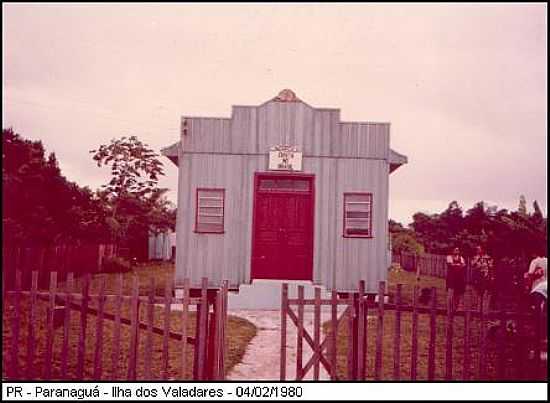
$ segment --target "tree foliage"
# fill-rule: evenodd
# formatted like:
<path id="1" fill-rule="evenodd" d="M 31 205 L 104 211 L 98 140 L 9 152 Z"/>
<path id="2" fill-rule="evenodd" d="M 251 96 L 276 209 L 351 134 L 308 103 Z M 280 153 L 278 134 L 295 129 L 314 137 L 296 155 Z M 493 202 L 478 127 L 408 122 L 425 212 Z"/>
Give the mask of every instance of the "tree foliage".
<path id="1" fill-rule="evenodd" d="M 424 253 L 424 246 L 417 240 L 416 235 L 413 230 L 403 227 L 401 224 L 390 219 L 389 222 L 389 228 L 391 239 L 392 251 L 395 253 L 400 253 L 402 252 L 420 254 Z"/>
<path id="2" fill-rule="evenodd" d="M 473 255 L 476 245 L 482 245 L 495 257 L 501 259 L 514 259 L 518 258 L 527 259 L 534 254 L 547 255 L 547 219 L 543 217 L 537 202 L 533 202 L 534 210 L 533 214 L 527 211 L 525 198 L 521 196 L 517 211 L 511 211 L 488 205 L 481 200 L 465 213 L 456 201 L 451 202 L 446 210 L 436 214 L 417 213 L 413 215 L 413 221 L 409 226 L 415 237 L 424 247 L 427 253 L 446 254 L 456 245 L 467 255 Z"/>
<path id="3" fill-rule="evenodd" d="M 3 206 L 2 217 L 4 245 L 19 243 L 45 245 L 64 242 L 100 240 L 105 236 L 105 228 L 101 216 L 102 207 L 89 188 L 81 187 L 62 176 L 55 153 L 46 154 L 42 142 L 25 139 L 10 128 L 2 130 L 2 157 L 3 189 L 2 196 Z"/>
<path id="4" fill-rule="evenodd" d="M 91 150 L 93 160 L 97 162 L 98 167 L 109 166 L 111 170 L 111 177 L 108 183 L 102 186 L 103 190 L 98 193 L 107 209 L 106 223 L 110 229 L 112 238 L 116 243 L 130 245 L 147 237 L 150 231 L 154 232 L 174 229 L 175 223 L 175 208 L 166 198 L 165 194 L 168 189 L 158 188 L 158 181 L 160 176 L 164 175 L 162 162 L 157 158 L 160 156 L 134 136 L 112 139 L 109 145 L 100 145 L 97 150 Z"/>
<path id="5" fill-rule="evenodd" d="M 61 173 L 55 153 L 46 154 L 43 144 L 39 141 L 32 141 L 24 138 L 10 129 L 3 129 L 2 136 L 3 153 L 2 160 L 3 186 L 3 245 L 21 244 L 27 246 L 38 245 L 42 246 L 63 243 L 106 243 L 115 242 L 128 247 L 146 244 L 149 230 L 166 230 L 175 228 L 175 207 L 165 198 L 166 189 L 157 188 L 158 177 L 163 174 L 162 165 L 155 153 L 135 137 L 116 139 L 107 146 L 101 146 L 92 156 L 99 166 L 111 166 L 112 179 L 102 189 L 94 192 L 66 179 Z"/>
<path id="6" fill-rule="evenodd" d="M 96 150 L 91 150 L 93 160 L 97 162 L 98 167 L 106 165 L 111 167 L 111 179 L 108 184 L 102 186 L 107 192 L 111 193 L 116 197 L 125 197 L 128 193 L 137 196 L 143 196 L 154 191 L 157 185 L 159 176 L 165 175 L 162 169 L 163 164 L 158 159 L 159 155 L 157 154 L 145 144 L 138 140 L 136 136 L 128 137 L 124 136 L 119 139 L 112 139 L 109 145 L 102 145 Z"/>

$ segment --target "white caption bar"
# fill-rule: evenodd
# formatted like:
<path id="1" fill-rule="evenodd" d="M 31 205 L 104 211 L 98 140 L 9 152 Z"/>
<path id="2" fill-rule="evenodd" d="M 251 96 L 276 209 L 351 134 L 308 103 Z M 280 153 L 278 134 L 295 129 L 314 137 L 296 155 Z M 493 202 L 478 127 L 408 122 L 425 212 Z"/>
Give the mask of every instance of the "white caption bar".
<path id="1" fill-rule="evenodd" d="M 95 383 L 91 382 L 81 383 L 24 383 L 4 382 L 2 386 L 2 398 L 7 401 L 14 400 L 22 401 L 45 400 L 97 400 L 167 400 L 182 399 L 205 400 L 379 400 L 430 400 L 434 399 L 449 400 L 547 400 L 547 385 L 543 383 L 371 383 L 333 383 L 327 382 L 305 383 L 236 382 L 220 383 Z"/>

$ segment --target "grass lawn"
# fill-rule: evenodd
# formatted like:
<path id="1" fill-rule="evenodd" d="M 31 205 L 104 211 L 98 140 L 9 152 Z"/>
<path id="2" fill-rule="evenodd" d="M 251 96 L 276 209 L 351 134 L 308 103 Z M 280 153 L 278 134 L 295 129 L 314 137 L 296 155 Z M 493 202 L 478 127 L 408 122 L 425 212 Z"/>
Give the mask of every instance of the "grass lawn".
<path id="1" fill-rule="evenodd" d="M 404 304 L 412 304 L 413 286 L 417 284 L 421 287 L 436 287 L 438 307 L 446 308 L 445 280 L 439 278 L 424 276 L 417 283 L 415 274 L 401 270 L 391 270 L 388 281 L 389 292 L 394 294 L 398 283 L 402 283 L 402 300 Z M 384 314 L 381 380 L 393 380 L 394 348 L 395 311 L 387 310 Z M 428 346 L 430 334 L 429 314 L 418 314 L 418 333 L 417 380 L 428 380 Z M 410 379 L 411 353 L 412 312 L 401 312 L 400 379 Z M 455 317 L 454 322 L 453 353 L 453 379 L 463 379 L 464 345 L 464 317 Z M 446 325 L 446 317 L 439 315 L 436 321 L 435 380 L 445 379 Z M 473 317 L 470 322 L 470 365 L 468 371 L 471 380 L 479 379 L 480 351 L 481 332 L 479 320 Z M 375 311 L 370 309 L 367 330 L 367 350 L 366 355 L 367 379 L 374 379 L 376 340 L 378 322 Z M 348 331 L 347 320 L 344 320 L 344 326 L 340 326 L 337 337 L 337 371 L 340 379 L 347 379 L 347 355 Z M 493 339 L 488 339 L 485 362 L 487 379 L 494 381 L 497 377 L 498 347 Z M 518 379 L 517 369 L 511 368 L 511 358 L 520 342 L 519 338 L 506 339 L 504 352 L 507 370 L 505 379 Z M 474 291 L 468 287 L 465 295 L 466 299 L 474 301 L 475 297 Z M 330 330 L 330 321 L 323 324 L 325 335 Z"/>
<path id="2" fill-rule="evenodd" d="M 44 364 L 51 366 L 52 379 L 60 379 L 61 355 L 63 336 L 63 327 L 56 328 L 54 337 L 53 359 L 51 363 L 44 363 L 44 358 L 46 339 L 46 327 L 47 301 L 38 300 L 33 328 L 36 336 L 36 355 L 29 372 L 27 374 L 27 337 L 29 326 L 29 297 L 21 297 L 21 307 L 22 317 L 20 321 L 19 352 L 19 363 L 23 377 L 42 380 Z M 246 320 L 229 315 L 226 339 L 227 343 L 225 361 L 226 373 L 235 365 L 240 362 L 247 346 L 256 333 L 256 327 Z M 131 295 L 132 276 L 137 273 L 140 283 L 140 294 L 147 295 L 150 277 L 154 277 L 156 282 L 157 295 L 163 295 L 166 276 L 173 276 L 174 266 L 169 264 L 138 266 L 133 272 L 123 273 L 124 283 L 123 294 Z M 187 374 L 182 378 L 181 373 L 181 341 L 169 338 L 169 351 L 168 374 L 169 379 L 192 379 L 193 347 L 188 344 Z M 103 324 L 102 359 L 103 379 L 113 379 L 112 364 L 112 346 L 114 335 L 114 321 L 104 319 Z M 80 329 L 80 312 L 72 310 L 70 325 L 68 371 L 70 379 L 76 378 L 77 351 Z M 94 354 L 96 346 L 96 315 L 88 315 L 88 324 L 86 334 L 86 349 L 84 369 L 84 379 L 93 379 L 94 361 Z M 3 319 L 3 379 L 7 378 L 5 371 L 10 359 L 12 340 L 12 324 L 13 310 L 11 304 L 4 304 Z M 118 379 L 124 379 L 127 373 L 130 341 L 130 326 L 122 325 L 121 334 L 120 354 L 116 361 L 118 366 Z M 159 379 L 162 373 L 162 336 L 153 334 L 152 365 L 152 378 Z M 105 276 L 107 293 L 115 293 L 118 274 L 98 274 L 93 276 L 90 286 L 90 294 L 98 293 L 101 278 Z M 139 333 L 139 345 L 137 379 L 144 379 L 143 361 L 147 331 L 143 328 Z M 170 329 L 174 332 L 182 332 L 181 312 L 173 311 L 170 316 Z M 162 307 L 155 307 L 154 324 L 163 329 L 164 312 Z M 187 326 L 189 335 L 194 336 L 195 314 L 191 311 Z M 130 310 L 129 301 L 124 301 L 121 317 L 130 319 Z M 140 304 L 140 321 L 145 324 L 147 316 L 146 304 Z M 115 313 L 114 302 L 106 302 L 104 312 Z M 59 290 L 63 289 L 64 284 L 59 284 Z M 89 305 L 96 308 L 96 301 Z"/>

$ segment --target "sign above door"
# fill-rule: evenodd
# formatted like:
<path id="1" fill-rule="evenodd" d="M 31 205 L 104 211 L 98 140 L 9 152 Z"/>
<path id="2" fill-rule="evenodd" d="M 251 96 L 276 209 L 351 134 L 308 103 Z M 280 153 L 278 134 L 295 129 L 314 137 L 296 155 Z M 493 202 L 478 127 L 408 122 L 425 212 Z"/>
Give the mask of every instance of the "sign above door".
<path id="1" fill-rule="evenodd" d="M 281 145 L 272 146 L 269 152 L 269 164 L 268 169 L 271 170 L 296 171 L 302 171 L 302 152 L 297 151 L 297 146 Z"/>

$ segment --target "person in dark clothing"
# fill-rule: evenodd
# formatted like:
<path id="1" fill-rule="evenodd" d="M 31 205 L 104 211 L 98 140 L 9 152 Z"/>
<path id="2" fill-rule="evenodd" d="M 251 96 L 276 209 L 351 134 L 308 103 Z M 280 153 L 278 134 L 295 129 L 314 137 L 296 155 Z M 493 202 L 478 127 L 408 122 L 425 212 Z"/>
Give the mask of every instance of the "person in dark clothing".
<path id="1" fill-rule="evenodd" d="M 472 277 L 473 283 L 485 311 L 488 309 L 484 301 L 484 296 L 488 293 L 488 299 L 490 302 L 490 306 L 493 306 L 495 301 L 495 276 L 493 259 L 483 250 L 482 246 L 478 246 L 476 249 L 476 255 L 471 259 Z"/>
<path id="2" fill-rule="evenodd" d="M 446 284 L 448 300 L 448 309 L 450 309 L 454 312 L 457 310 L 460 300 L 465 291 L 466 284 L 465 271 L 466 264 L 464 258 L 460 255 L 460 251 L 458 247 L 456 247 L 451 254 L 447 256 L 447 267 Z"/>

